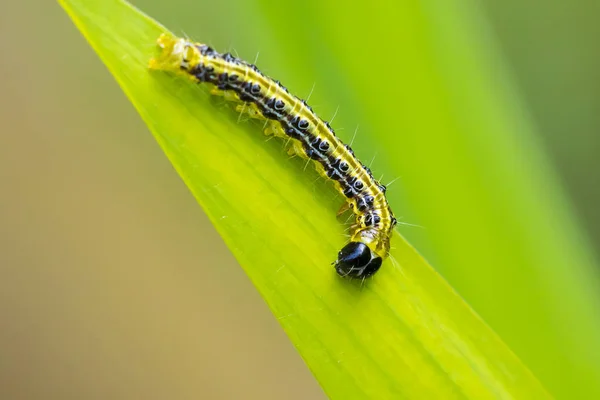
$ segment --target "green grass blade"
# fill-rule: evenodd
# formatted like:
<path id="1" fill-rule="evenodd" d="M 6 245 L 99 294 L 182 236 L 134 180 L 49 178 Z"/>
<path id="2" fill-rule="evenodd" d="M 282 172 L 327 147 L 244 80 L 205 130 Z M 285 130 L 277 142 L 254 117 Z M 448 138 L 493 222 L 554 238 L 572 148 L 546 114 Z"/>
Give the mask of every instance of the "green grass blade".
<path id="1" fill-rule="evenodd" d="M 329 264 L 345 241 L 342 225 L 334 216 L 342 200 L 322 181 L 315 182 L 317 173 L 304 171 L 304 162 L 296 159 L 289 161 L 277 141 L 265 142 L 258 125 L 236 122 L 237 114 L 208 95 L 205 88 L 159 73 L 150 73 L 145 66 L 155 53 L 154 42 L 164 28 L 123 1 L 115 0 L 62 0 L 61 4 L 113 74 L 142 117 L 173 164 L 271 308 L 304 359 L 329 396 L 334 399 L 367 398 L 465 398 L 478 399 L 517 398 L 538 399 L 549 398 L 542 386 L 502 342 L 401 236 L 395 235 L 393 255 L 401 267 L 387 263 L 377 275 L 363 286 L 339 279 Z"/>

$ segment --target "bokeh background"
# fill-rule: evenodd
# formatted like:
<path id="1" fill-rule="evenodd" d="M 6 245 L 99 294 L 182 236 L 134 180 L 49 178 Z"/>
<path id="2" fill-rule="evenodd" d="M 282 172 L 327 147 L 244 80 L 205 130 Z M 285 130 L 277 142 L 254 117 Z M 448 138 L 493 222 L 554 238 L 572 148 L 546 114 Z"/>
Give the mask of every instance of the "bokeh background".
<path id="1" fill-rule="evenodd" d="M 0 2 L 0 115 L 2 138 L 0 149 L 0 379 L 0 397 L 26 399 L 136 398 L 285 399 L 325 398 L 275 320 L 154 141 L 127 99 L 59 6 L 54 1 Z M 600 246 L 600 160 L 600 52 L 598 48 L 600 4 L 594 0 L 558 1 L 483 0 L 469 3 L 481 15 L 500 51 L 539 134 L 539 142 L 554 166 L 578 220 L 596 254 Z M 166 25 L 193 35 L 194 26 L 205 22 L 210 9 L 203 2 L 138 0 L 133 3 Z M 411 233 L 426 255 L 437 258 L 425 232 Z M 245 34 L 232 25 L 232 42 Z M 441 272 L 451 274 L 441 265 L 433 263 Z"/>

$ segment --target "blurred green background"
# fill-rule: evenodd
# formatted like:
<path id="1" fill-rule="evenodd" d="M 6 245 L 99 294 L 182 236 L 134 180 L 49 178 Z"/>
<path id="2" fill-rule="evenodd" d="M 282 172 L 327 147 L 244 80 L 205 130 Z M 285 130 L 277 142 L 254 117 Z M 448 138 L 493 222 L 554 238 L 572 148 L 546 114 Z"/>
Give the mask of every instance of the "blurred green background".
<path id="1" fill-rule="evenodd" d="M 321 398 L 325 397 L 266 307 L 113 80 L 58 5 L 51 1 L 0 3 L 1 94 L 0 103 L 3 144 L 0 148 L 0 315 L 0 398 Z M 600 5 L 594 1 L 545 1 L 487 0 L 480 2 L 461 2 L 496 42 L 534 125 L 541 145 L 552 162 L 593 249 L 600 248 L 599 176 L 600 124 L 600 54 L 596 40 L 600 35 Z M 269 2 L 242 3 L 138 0 L 133 3 L 176 32 L 224 46 L 241 46 L 247 59 L 267 44 L 251 46 L 253 38 L 269 38 L 260 25 L 269 20 Z M 536 320 L 515 319 L 516 327 L 507 327 L 501 317 L 494 324 L 493 311 L 501 310 L 507 293 L 490 293 L 486 303 L 444 259 L 435 248 L 440 233 L 456 227 L 434 226 L 405 200 L 401 178 L 394 186 L 397 202 L 408 206 L 401 214 L 406 222 L 425 225 L 425 229 L 402 227 L 402 231 L 536 373 L 525 347 L 518 339 L 519 330 L 535 329 Z M 204 37 L 200 33 L 218 31 L 232 5 L 249 8 L 248 18 L 256 18 L 256 29 L 251 35 L 231 19 L 226 36 Z M 305 60 L 309 69 L 292 87 L 301 97 L 310 91 L 317 68 L 329 68 L 310 60 Z M 341 109 L 335 125 L 351 132 L 359 122 L 348 109 Z M 318 80 L 313 100 L 327 113 L 336 109 L 330 93 L 320 93 Z M 274 68 L 286 64 L 277 58 L 291 55 L 261 53 L 260 58 Z M 353 26 L 332 8 L 331 23 Z M 311 21 L 305 21 L 308 38 L 318 43 L 319 37 L 311 37 Z M 473 271 L 475 280 L 485 278 L 485 271 Z M 286 25 L 274 20 L 272 24 L 285 30 Z M 591 370 L 598 355 L 589 356 Z M 357 141 L 368 142 L 367 131 Z"/>

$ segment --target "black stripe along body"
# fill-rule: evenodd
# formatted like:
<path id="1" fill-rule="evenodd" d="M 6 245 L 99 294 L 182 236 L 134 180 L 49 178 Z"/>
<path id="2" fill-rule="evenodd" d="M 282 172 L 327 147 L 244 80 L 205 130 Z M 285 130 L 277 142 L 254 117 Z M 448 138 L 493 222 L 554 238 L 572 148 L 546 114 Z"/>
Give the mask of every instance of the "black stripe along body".
<path id="1" fill-rule="evenodd" d="M 319 118 L 305 102 L 292 95 L 279 82 L 265 76 L 253 65 L 245 62 L 228 53 L 220 54 L 208 46 L 173 37 L 163 34 L 157 41 L 163 52 L 158 58 L 151 60 L 150 68 L 178 73 L 196 81 L 209 83 L 215 86 L 214 94 L 224 94 L 228 99 L 244 102 L 237 108 L 253 117 L 271 121 L 265 132 L 284 138 L 289 138 L 292 143 L 292 152 L 304 158 L 314 160 L 317 171 L 323 176 L 333 181 L 339 192 L 343 195 L 357 217 L 352 229 L 351 240 L 339 253 L 335 265 L 339 275 L 355 278 L 365 278 L 375 273 L 389 254 L 390 240 L 396 221 L 385 197 L 386 188 L 374 179 L 369 168 L 361 164 L 350 147 L 337 138 L 329 124 Z"/>

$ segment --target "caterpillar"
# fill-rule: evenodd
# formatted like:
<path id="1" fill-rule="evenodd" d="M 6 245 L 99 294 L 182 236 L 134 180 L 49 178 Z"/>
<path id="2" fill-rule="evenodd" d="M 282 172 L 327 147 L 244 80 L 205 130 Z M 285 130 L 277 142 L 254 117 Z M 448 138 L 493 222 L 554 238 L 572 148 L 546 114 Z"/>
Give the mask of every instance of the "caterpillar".
<path id="1" fill-rule="evenodd" d="M 249 113 L 250 117 L 267 120 L 265 134 L 288 139 L 291 143 L 290 154 L 313 160 L 318 173 L 333 182 L 337 190 L 345 197 L 347 202 L 340 211 L 351 209 L 355 215 L 355 222 L 351 228 L 351 240 L 339 252 L 333 264 L 338 274 L 345 277 L 364 279 L 376 273 L 389 255 L 391 235 L 397 222 L 386 199 L 386 187 L 373 178 L 372 171 L 358 160 L 350 146 L 343 143 L 335 134 L 329 123 L 320 119 L 306 102 L 294 96 L 279 82 L 266 76 L 255 66 L 228 53 L 220 54 L 210 46 L 163 34 L 157 40 L 158 46 L 162 49 L 159 56 L 150 61 L 149 68 L 184 76 L 198 83 L 207 83 L 213 85 L 212 94 L 224 95 L 226 99 L 241 102 L 237 107 L 237 111 Z"/>

